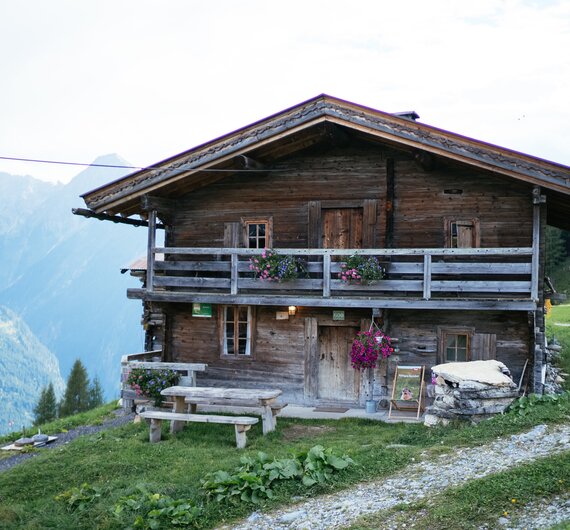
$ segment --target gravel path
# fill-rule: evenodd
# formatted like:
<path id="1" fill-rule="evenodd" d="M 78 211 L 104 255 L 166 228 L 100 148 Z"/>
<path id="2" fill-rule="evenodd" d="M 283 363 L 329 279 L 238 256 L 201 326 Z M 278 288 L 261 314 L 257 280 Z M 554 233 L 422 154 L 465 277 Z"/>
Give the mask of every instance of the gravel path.
<path id="1" fill-rule="evenodd" d="M 26 460 L 38 456 L 44 450 L 49 450 L 67 443 L 79 436 L 89 435 L 133 421 L 134 413 L 127 413 L 121 408 L 113 411 L 115 417 L 105 421 L 99 425 L 91 425 L 81 426 L 64 433 L 60 433 L 53 435 L 59 438 L 55 441 L 48 444 L 39 450 L 34 452 L 26 453 L 19 453 L 7 458 L 0 459 L 0 473 L 5 471 Z"/>
<path id="2" fill-rule="evenodd" d="M 413 503 L 442 492 L 446 488 L 459 485 L 467 480 L 475 479 L 506 470 L 538 458 L 570 450 L 570 425 L 554 426 L 538 425 L 529 432 L 497 440 L 484 446 L 459 449 L 452 454 L 442 455 L 438 458 L 411 465 L 403 471 L 383 481 L 361 484 L 347 491 L 312 499 L 289 508 L 266 514 L 255 512 L 245 521 L 231 528 L 235 530 L 284 530 L 288 529 L 319 530 L 339 528 L 349 525 L 359 516 L 388 509 L 402 503 Z M 524 524 L 521 529 L 546 528 L 562 520 L 570 519 L 570 501 L 566 498 L 557 498 L 547 510 L 544 506 L 528 506 L 528 518 L 524 516 Z M 520 528 L 507 518 L 498 521 L 498 528 L 513 530 Z M 387 529 L 410 528 L 413 522 L 408 519 L 407 524 L 392 522 L 382 527 Z"/>

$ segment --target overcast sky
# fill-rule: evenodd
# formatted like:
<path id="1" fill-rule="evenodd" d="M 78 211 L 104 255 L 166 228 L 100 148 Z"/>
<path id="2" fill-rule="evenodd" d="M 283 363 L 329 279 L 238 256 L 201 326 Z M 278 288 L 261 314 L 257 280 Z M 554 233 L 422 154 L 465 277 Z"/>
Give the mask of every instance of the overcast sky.
<path id="1" fill-rule="evenodd" d="M 390 112 L 416 110 L 425 123 L 561 163 L 570 164 L 570 0 L 381 0 L 367 1 L 153 0 L 0 0 L 0 156 L 86 162 L 106 153 L 117 153 L 137 167 L 151 164 L 322 93 Z M 81 168 L 0 161 L 0 171 L 65 182 Z"/>

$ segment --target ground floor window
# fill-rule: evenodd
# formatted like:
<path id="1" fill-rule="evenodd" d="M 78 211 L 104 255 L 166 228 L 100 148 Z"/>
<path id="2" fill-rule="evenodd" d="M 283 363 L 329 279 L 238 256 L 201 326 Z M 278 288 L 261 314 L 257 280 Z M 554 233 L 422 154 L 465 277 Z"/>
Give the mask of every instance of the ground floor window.
<path id="1" fill-rule="evenodd" d="M 472 351 L 471 353 L 472 344 L 473 330 L 469 329 L 449 329 L 442 328 L 438 330 L 439 340 L 438 363 L 453 362 L 464 362 L 472 360 Z"/>
<path id="2" fill-rule="evenodd" d="M 221 343 L 222 351 L 222 355 L 229 356 L 236 358 L 243 358 L 250 357 L 252 353 L 253 317 L 253 311 L 252 307 L 248 306 L 228 305 L 221 308 L 221 324 L 222 338 Z"/>

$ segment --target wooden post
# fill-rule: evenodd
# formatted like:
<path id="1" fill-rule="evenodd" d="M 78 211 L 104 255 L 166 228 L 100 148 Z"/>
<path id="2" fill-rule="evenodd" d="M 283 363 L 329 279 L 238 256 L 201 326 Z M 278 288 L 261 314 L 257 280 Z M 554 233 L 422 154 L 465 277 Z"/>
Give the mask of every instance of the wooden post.
<path id="1" fill-rule="evenodd" d="M 330 254 L 325 254 L 323 257 L 323 298 L 329 298 L 331 294 L 331 258 Z"/>
<path id="2" fill-rule="evenodd" d="M 149 222 L 148 231 L 147 262 L 146 288 L 148 292 L 152 292 L 153 288 L 154 268 L 155 256 L 154 252 L 156 244 L 156 210 L 151 210 L 149 213 L 148 224 Z"/>
<path id="3" fill-rule="evenodd" d="M 235 426 L 236 440 L 236 444 L 238 449 L 242 449 L 246 447 L 247 439 L 247 434 L 246 436 L 247 431 L 251 428 L 251 425 L 244 425 L 236 424 Z"/>
<path id="4" fill-rule="evenodd" d="M 238 255 L 232 252 L 231 259 L 231 279 L 230 281 L 231 295 L 237 295 L 238 291 Z"/>
<path id="5" fill-rule="evenodd" d="M 535 187 L 533 191 L 533 229 L 532 252 L 531 293 L 531 299 L 536 302 L 538 301 L 539 262 L 540 254 L 540 213 L 541 209 L 540 200 L 540 187 Z"/>
<path id="6" fill-rule="evenodd" d="M 423 298 L 428 301 L 431 297 L 431 254 L 424 254 L 423 278 Z"/>
<path id="7" fill-rule="evenodd" d="M 175 396 L 174 407 L 173 412 L 178 413 L 186 413 L 186 407 L 185 400 L 184 396 Z M 170 432 L 173 434 L 182 430 L 184 426 L 184 422 L 182 421 L 172 420 L 170 427 Z"/>
<path id="8" fill-rule="evenodd" d="M 265 435 L 275 430 L 274 422 L 275 418 L 271 409 L 270 405 L 266 403 L 263 403 L 262 424 L 262 428 L 264 436 Z"/>
<path id="9" fill-rule="evenodd" d="M 162 419 L 150 419 L 150 443 L 158 443 L 161 439 Z"/>

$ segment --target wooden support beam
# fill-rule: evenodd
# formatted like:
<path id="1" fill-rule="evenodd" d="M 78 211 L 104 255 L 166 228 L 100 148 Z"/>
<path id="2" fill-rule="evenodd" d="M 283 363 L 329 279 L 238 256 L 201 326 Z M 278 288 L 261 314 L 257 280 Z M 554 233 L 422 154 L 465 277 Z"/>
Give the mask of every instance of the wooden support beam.
<path id="1" fill-rule="evenodd" d="M 536 302 L 539 296 L 538 289 L 539 278 L 540 242 L 540 234 L 541 228 L 540 224 L 541 216 L 541 206 L 540 199 L 536 196 L 540 197 L 540 189 L 536 186 L 533 191 L 533 229 L 531 279 L 531 298 Z"/>
<path id="2" fill-rule="evenodd" d="M 146 289 L 152 293 L 155 267 L 155 257 L 156 235 L 156 210 L 152 210 L 149 212 L 148 233 L 147 258 L 147 266 Z"/>
<path id="3" fill-rule="evenodd" d="M 143 211 L 148 211 L 155 210 L 161 214 L 170 214 L 175 212 L 179 207 L 179 201 L 172 199 L 149 195 L 150 194 L 146 194 L 141 197 L 141 207 Z"/>
<path id="4" fill-rule="evenodd" d="M 88 209 L 78 208 L 72 208 L 72 214 L 88 218 L 92 218 L 100 220 L 110 221 L 116 223 L 125 224 L 135 226 L 141 226 L 145 227 L 148 226 L 148 222 L 144 220 L 139 220 L 101 213 L 97 213 L 93 211 Z M 157 223 L 156 228 L 164 229 L 165 225 Z"/>
<path id="5" fill-rule="evenodd" d="M 388 297 L 384 298 L 370 297 L 332 297 L 328 298 L 308 296 L 288 295 L 258 295 L 244 294 L 234 295 L 181 292 L 166 292 L 162 291 L 148 292 L 144 289 L 131 288 L 127 290 L 127 298 L 132 299 L 140 299 L 154 302 L 169 303 L 207 303 L 225 305 L 251 305 L 284 306 L 293 305 L 317 307 L 358 308 L 426 309 L 447 310 L 491 310 L 520 311 L 527 312 L 536 310 L 536 303 L 528 299 L 518 299 L 508 298 L 500 299 L 486 298 L 472 299 L 442 298 L 426 300 L 416 297 Z"/>

